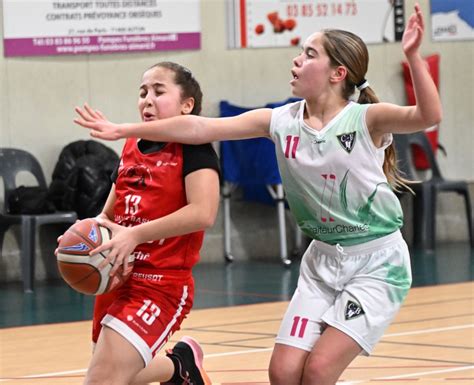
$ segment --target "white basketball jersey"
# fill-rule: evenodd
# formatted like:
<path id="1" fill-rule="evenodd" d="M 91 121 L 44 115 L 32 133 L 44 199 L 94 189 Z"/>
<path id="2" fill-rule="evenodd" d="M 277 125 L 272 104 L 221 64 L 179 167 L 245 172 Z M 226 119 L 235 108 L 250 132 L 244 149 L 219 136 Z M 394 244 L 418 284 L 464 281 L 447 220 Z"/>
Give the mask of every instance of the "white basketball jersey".
<path id="1" fill-rule="evenodd" d="M 275 143 L 278 162 L 286 196 L 292 212 L 302 230 L 311 238 L 331 244 L 338 244 L 345 246 L 363 243 L 392 233 L 401 227 L 403 222 L 403 213 L 398 199 L 389 185 L 383 172 L 384 150 L 392 141 L 392 135 L 388 134 L 382 148 L 377 148 L 372 141 L 365 122 L 365 114 L 370 104 L 363 105 L 351 102 L 330 121 L 321 131 L 315 131 L 303 121 L 305 102 L 300 101 L 274 109 L 271 117 L 270 135 Z"/>

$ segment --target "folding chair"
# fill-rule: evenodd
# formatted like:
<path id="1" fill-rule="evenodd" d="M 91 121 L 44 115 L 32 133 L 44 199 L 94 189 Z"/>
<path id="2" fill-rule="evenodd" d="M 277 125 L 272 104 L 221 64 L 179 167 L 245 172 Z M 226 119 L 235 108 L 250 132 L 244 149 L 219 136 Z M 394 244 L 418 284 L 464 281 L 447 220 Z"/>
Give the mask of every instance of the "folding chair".
<path id="1" fill-rule="evenodd" d="M 26 151 L 18 149 L 8 148 L 0 148 L 0 176 L 3 180 L 4 188 L 4 200 L 3 211 L 0 211 L 0 250 L 2 250 L 4 235 L 11 225 L 21 225 L 21 252 L 20 250 L 22 277 L 25 292 L 32 292 L 34 284 L 35 262 L 35 247 L 36 231 L 38 227 L 44 224 L 61 223 L 74 223 L 78 217 L 74 211 L 62 212 L 56 212 L 48 214 L 10 214 L 9 198 L 12 193 L 17 187 L 17 175 L 21 172 L 26 172 L 34 176 L 39 186 L 45 188 L 47 187 L 44 175 L 41 166 L 35 157 Z"/>
<path id="2" fill-rule="evenodd" d="M 279 241 L 280 257 L 284 266 L 292 265 L 288 255 L 286 232 L 285 205 L 285 198 L 276 158 L 274 143 L 266 138 L 256 138 L 243 140 L 224 141 L 220 142 L 220 157 L 223 180 L 222 192 L 224 208 L 224 258 L 230 262 L 234 259 L 231 252 L 230 200 L 232 193 L 237 186 L 243 186 L 244 194 L 251 195 L 258 201 L 276 204 L 279 230 Z M 238 115 L 252 109 L 233 105 L 226 101 L 220 101 L 220 116 L 225 117 Z M 298 227 L 296 229 L 295 250 L 300 250 L 302 242 L 302 234 Z M 262 190 L 257 189 L 263 185 L 270 196 L 270 201 L 262 195 Z"/>
<path id="3" fill-rule="evenodd" d="M 411 134 L 404 134 L 394 135 L 394 141 L 400 168 L 408 179 L 415 180 L 420 180 L 414 165 L 412 151 L 412 146 L 417 146 L 425 155 L 428 161 L 431 172 L 431 175 L 429 179 L 410 185 L 416 194 L 414 200 L 413 224 L 414 230 L 414 245 L 423 249 L 432 250 L 435 248 L 436 236 L 436 227 L 437 195 L 442 192 L 455 192 L 459 194 L 464 198 L 466 219 L 468 232 L 471 248 L 474 248 L 473 216 L 471 203 L 467 181 L 461 180 L 449 180 L 444 178 L 441 173 L 430 143 L 424 132 L 418 132 Z"/>

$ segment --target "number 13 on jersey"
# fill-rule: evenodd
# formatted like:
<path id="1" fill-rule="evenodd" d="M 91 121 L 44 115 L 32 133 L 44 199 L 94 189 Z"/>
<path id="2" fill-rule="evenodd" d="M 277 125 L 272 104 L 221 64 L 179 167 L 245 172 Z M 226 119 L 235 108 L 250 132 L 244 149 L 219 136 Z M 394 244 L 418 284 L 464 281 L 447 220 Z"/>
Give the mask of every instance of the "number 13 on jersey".
<path id="1" fill-rule="evenodd" d="M 129 194 L 125 196 L 125 214 L 128 215 L 135 215 L 138 213 L 139 209 L 139 204 L 141 200 L 141 196 Z"/>

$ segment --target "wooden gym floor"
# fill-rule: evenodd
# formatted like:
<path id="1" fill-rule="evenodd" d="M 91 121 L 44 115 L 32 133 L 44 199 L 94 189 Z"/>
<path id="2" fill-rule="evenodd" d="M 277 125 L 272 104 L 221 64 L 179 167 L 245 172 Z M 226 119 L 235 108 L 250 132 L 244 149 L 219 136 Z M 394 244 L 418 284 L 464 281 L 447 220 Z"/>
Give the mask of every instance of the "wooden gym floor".
<path id="1" fill-rule="evenodd" d="M 380 384 L 461 385 L 474 383 L 474 254 L 466 245 L 443 245 L 433 254 L 413 253 L 414 286 L 397 317 L 377 346 L 372 357 L 358 357 L 343 374 L 338 384 Z M 195 308 L 183 324 L 183 329 L 172 337 L 171 346 L 183 335 L 191 335 L 200 341 L 205 352 L 205 365 L 215 385 L 268 385 L 267 368 L 277 329 L 298 277 L 298 260 L 289 270 L 274 262 L 236 262 L 231 265 L 218 264 L 198 266 L 195 273 L 197 287 Z M 77 294 L 59 282 L 39 284 L 34 294 L 23 294 L 19 285 L 5 285 L 0 288 L 0 383 L 14 385 L 81 384 L 90 358 L 90 330 L 91 298 Z"/>

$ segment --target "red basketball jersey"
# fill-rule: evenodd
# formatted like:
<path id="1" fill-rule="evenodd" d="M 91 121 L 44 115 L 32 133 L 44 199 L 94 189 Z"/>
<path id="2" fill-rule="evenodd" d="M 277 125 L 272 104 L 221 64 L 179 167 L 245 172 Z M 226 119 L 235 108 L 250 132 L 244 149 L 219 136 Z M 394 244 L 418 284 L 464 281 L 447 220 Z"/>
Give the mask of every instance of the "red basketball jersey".
<path id="1" fill-rule="evenodd" d="M 114 210 L 114 221 L 123 226 L 133 226 L 151 221 L 174 212 L 186 205 L 187 203 L 183 173 L 183 145 L 176 143 L 167 143 L 161 150 L 148 154 L 144 154 L 139 150 L 136 138 L 131 138 L 126 141 L 122 154 L 115 187 L 116 199 Z M 203 242 L 204 230 L 184 235 L 155 241 L 138 245 L 134 251 L 135 257 L 134 271 L 155 269 L 159 270 L 190 269 L 199 261 L 199 251 Z"/>

